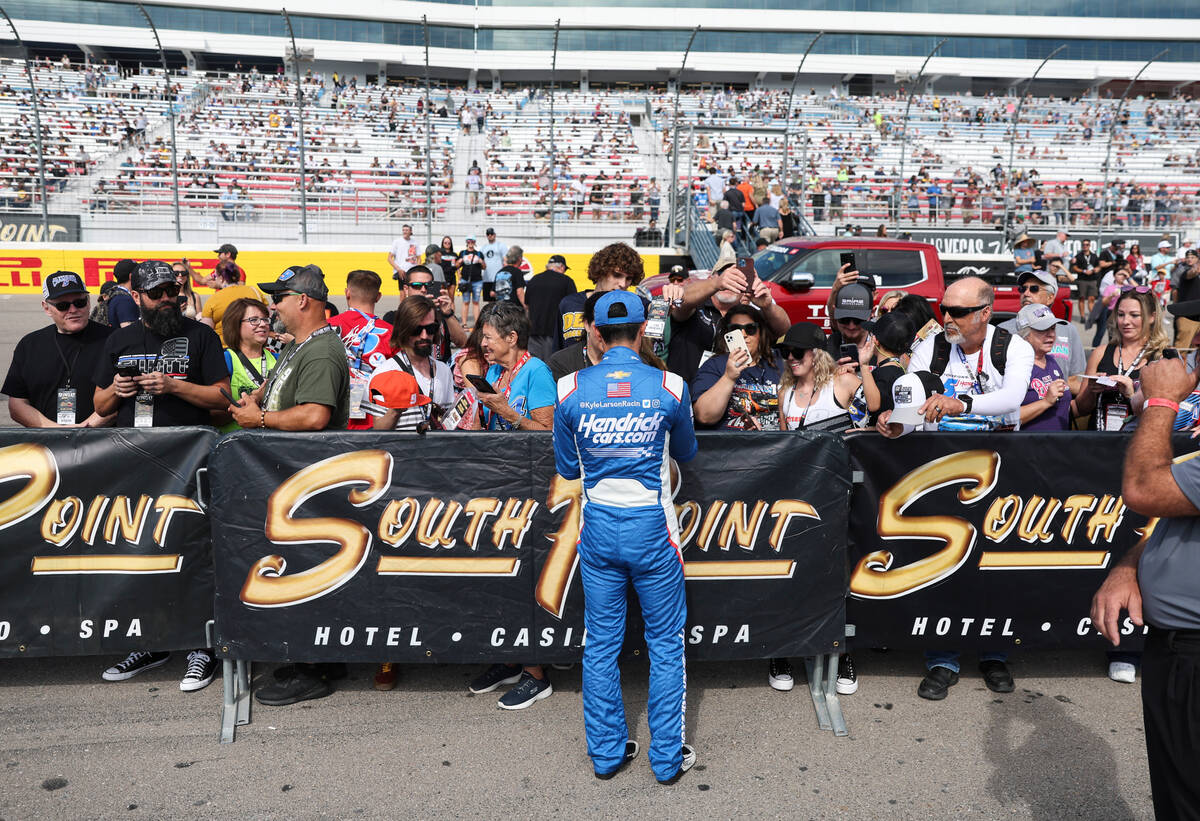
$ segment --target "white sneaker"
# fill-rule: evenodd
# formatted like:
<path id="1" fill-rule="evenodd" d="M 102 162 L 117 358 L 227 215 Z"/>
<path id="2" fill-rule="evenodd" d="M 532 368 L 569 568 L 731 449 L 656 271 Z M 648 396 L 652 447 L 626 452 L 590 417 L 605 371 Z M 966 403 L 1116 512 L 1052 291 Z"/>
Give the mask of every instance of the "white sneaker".
<path id="1" fill-rule="evenodd" d="M 1110 679 L 1116 682 L 1127 683 L 1134 683 L 1136 679 L 1136 665 L 1126 662 L 1110 662 L 1108 669 L 1108 675 Z"/>
<path id="2" fill-rule="evenodd" d="M 187 668 L 184 676 L 180 682 L 180 690 L 187 692 L 196 691 L 204 688 L 212 682 L 219 663 L 207 649 L 201 649 L 189 652 Z"/>
<path id="3" fill-rule="evenodd" d="M 674 784 L 681 778 L 683 774 L 689 770 L 695 765 L 697 758 L 696 752 L 692 746 L 685 743 L 681 746 L 682 758 L 680 768 L 674 775 L 667 779 L 661 780 L 658 783 L 665 785 L 670 785 Z"/>
<path id="4" fill-rule="evenodd" d="M 858 689 L 858 683 L 855 668 L 851 657 L 849 653 L 839 656 L 837 677 L 835 686 L 837 694 L 848 695 L 856 693 Z"/>
<path id="5" fill-rule="evenodd" d="M 772 658 L 769 663 L 768 681 L 772 688 L 781 691 L 791 691 L 794 686 L 794 679 L 790 662 L 785 658 Z"/>

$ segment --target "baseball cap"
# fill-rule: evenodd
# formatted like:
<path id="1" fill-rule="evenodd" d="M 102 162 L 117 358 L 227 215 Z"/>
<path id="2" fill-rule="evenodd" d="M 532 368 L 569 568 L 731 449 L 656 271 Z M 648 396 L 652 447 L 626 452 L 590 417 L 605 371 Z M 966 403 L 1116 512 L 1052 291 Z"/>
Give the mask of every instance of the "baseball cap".
<path id="1" fill-rule="evenodd" d="M 470 242 L 472 242 L 477 241 L 475 236 L 473 235 L 468 235 L 465 237 L 465 241 Z"/>
<path id="2" fill-rule="evenodd" d="M 368 393 L 372 402 L 387 408 L 401 410 L 424 406 L 432 402 L 431 398 L 422 392 L 416 379 L 413 375 L 401 370 L 376 371 L 368 383 Z"/>
<path id="3" fill-rule="evenodd" d="M 1159 250 L 1168 249 L 1171 247 L 1171 242 L 1164 240 L 1159 242 L 1157 246 Z"/>
<path id="4" fill-rule="evenodd" d="M 881 346 L 890 352 L 899 355 L 910 352 L 916 331 L 911 320 L 905 315 L 897 311 L 891 311 L 884 314 L 877 320 L 864 323 L 864 327 L 874 335 Z"/>
<path id="5" fill-rule="evenodd" d="M 232 259 L 236 259 L 238 252 L 237 248 L 232 244 L 226 243 L 221 245 L 221 246 L 213 252 L 217 254 L 226 253 L 230 254 Z"/>
<path id="6" fill-rule="evenodd" d="M 680 281 L 688 279 L 690 276 L 686 268 L 682 265 L 677 264 L 671 267 L 668 273 L 668 280 L 672 282 Z"/>
<path id="7" fill-rule="evenodd" d="M 1053 293 L 1057 292 L 1058 284 L 1056 278 L 1045 271 L 1038 269 L 1023 272 L 1018 279 L 1018 285 L 1024 284 L 1026 280 L 1032 278 L 1036 279 L 1043 284 Z"/>
<path id="8" fill-rule="evenodd" d="M 1056 318 L 1049 306 L 1038 304 L 1030 304 L 1021 308 L 1016 317 L 1016 327 L 1019 332 L 1028 329 L 1043 331 L 1058 325 L 1067 325 L 1067 321 Z"/>
<path id="9" fill-rule="evenodd" d="M 275 282 L 259 283 L 259 288 L 264 292 L 269 294 L 290 291 L 307 295 L 312 298 L 324 302 L 328 300 L 328 290 L 324 280 L 323 273 L 317 265 L 309 265 L 301 267 L 293 266 L 281 273 Z"/>
<path id="10" fill-rule="evenodd" d="M 912 425 L 924 424 L 924 416 L 918 412 L 920 408 L 934 393 L 945 393 L 945 388 L 941 380 L 930 371 L 918 371 L 904 374 L 894 382 L 892 387 L 893 401 L 893 410 L 889 418 L 889 423 Z"/>
<path id="11" fill-rule="evenodd" d="M 871 314 L 872 298 L 871 291 L 863 285 L 856 283 L 852 283 L 841 288 L 838 292 L 834 307 L 834 319 L 853 318 L 864 320 L 869 319 Z"/>
<path id="12" fill-rule="evenodd" d="M 492 227 L 488 227 L 485 231 L 486 236 L 487 235 L 495 235 L 495 229 Z"/>
<path id="13" fill-rule="evenodd" d="M 645 313 L 642 301 L 636 294 L 626 291 L 609 291 L 597 300 L 595 307 L 595 317 L 594 324 L 598 327 L 623 324 L 639 324 L 645 321 Z"/>
<path id="14" fill-rule="evenodd" d="M 1126 244 L 1126 240 L 1118 238 L 1114 238 L 1110 244 L 1114 246 L 1123 246 Z"/>
<path id="15" fill-rule="evenodd" d="M 56 299 L 69 294 L 88 293 L 86 287 L 78 273 L 60 270 L 52 274 L 43 281 L 42 296 L 44 300 Z"/>
<path id="16" fill-rule="evenodd" d="M 779 343 L 780 348 L 791 348 L 804 350 L 811 349 L 824 349 L 827 343 L 827 338 L 824 332 L 814 324 L 806 322 L 800 322 L 791 326 Z"/>
<path id="17" fill-rule="evenodd" d="M 569 269 L 565 257 L 559 254 L 556 254 L 549 257 L 546 265 L 557 264 L 563 265 L 564 269 Z"/>
<path id="18" fill-rule="evenodd" d="M 426 247 L 425 251 L 425 255 L 427 258 L 435 253 L 439 253 L 443 250 L 437 245 L 431 244 Z"/>
<path id="19" fill-rule="evenodd" d="M 160 260 L 149 260 L 138 264 L 132 278 L 132 286 L 134 290 L 145 291 L 166 284 L 177 284 L 177 275 L 170 265 Z"/>

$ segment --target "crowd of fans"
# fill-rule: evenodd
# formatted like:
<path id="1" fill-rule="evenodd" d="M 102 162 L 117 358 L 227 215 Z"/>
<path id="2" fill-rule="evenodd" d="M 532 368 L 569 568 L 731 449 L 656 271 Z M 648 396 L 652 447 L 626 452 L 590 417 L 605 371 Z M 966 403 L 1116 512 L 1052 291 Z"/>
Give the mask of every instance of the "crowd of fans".
<path id="1" fill-rule="evenodd" d="M 648 331 L 639 354 L 645 363 L 680 375 L 689 385 L 697 427 L 725 430 L 816 430 L 896 437 L 912 431 L 1129 430 L 1145 406 L 1138 382 L 1141 367 L 1162 358 L 1185 358 L 1192 369 L 1200 326 L 1200 259 L 1192 248 L 1181 255 L 1164 242 L 1151 259 L 1136 257 L 1117 239 L 1099 255 L 1041 253 L 1019 274 L 1020 312 L 1006 324 L 992 324 L 993 287 L 974 277 L 953 282 L 940 300 L 940 321 L 925 298 L 898 291 L 876 294 L 869 273 L 842 268 L 829 295 L 832 334 L 787 316 L 767 284 L 730 262 L 695 276 L 677 266 L 652 292 L 642 286 L 646 273 L 639 253 L 622 242 L 603 247 L 588 262 L 589 291 L 579 292 L 561 255 L 534 276 L 519 247 L 506 245 L 491 227 L 482 246 L 471 236 L 458 252 L 451 237 L 421 249 L 407 229 L 386 254 L 402 290 L 400 301 L 378 316 L 383 279 L 374 270 L 351 271 L 340 311 L 316 266 L 292 266 L 272 280 L 238 266 L 236 246 L 221 246 L 214 274 L 201 277 L 189 262 L 118 262 L 94 305 L 78 274 L 61 271 L 45 279 L 44 307 L 53 324 L 20 340 L 3 387 L 13 420 L 26 427 L 214 425 L 220 428 L 512 431 L 549 429 L 556 399 L 555 379 L 597 363 L 607 348 L 595 325 L 595 302 L 607 291 L 634 289 L 666 320 Z M 477 693 L 514 683 L 500 705 L 516 710 L 552 693 L 547 669 L 532 663 L 523 668 L 492 667 L 470 685 Z M 1097 290 L 1080 295 L 1103 330 L 1088 356 L 1077 328 L 1050 311 L 1058 289 L 1081 269 L 1100 278 Z M 297 667 L 260 697 L 279 705 L 328 693 L 336 670 Z M 938 700 L 958 678 L 958 654 L 932 653 L 920 695 Z M 165 653 L 136 652 L 104 674 L 116 681 L 166 661 Z M 1002 693 L 1013 687 L 1003 655 L 985 654 L 981 665 L 987 686 Z M 195 690 L 210 681 L 216 664 L 208 651 L 196 650 L 182 687 Z M 1176 429 L 1200 431 L 1200 391 L 1179 405 Z M 791 689 L 793 676 L 787 659 L 772 659 L 768 679 L 776 689 Z M 1133 681 L 1135 658 L 1113 655 L 1109 674 L 1116 680 Z M 838 667 L 841 693 L 858 688 L 852 661 L 846 654 Z M 383 664 L 375 682 L 383 690 L 394 685 L 396 670 Z M 195 286 L 217 289 L 203 300 Z"/>

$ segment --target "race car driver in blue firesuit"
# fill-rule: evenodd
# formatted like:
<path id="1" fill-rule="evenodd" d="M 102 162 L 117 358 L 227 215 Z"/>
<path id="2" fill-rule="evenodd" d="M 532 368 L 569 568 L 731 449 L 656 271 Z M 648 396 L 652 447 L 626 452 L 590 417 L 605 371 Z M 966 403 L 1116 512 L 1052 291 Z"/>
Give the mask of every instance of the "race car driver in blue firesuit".
<path id="1" fill-rule="evenodd" d="M 672 784 L 695 763 L 695 751 L 684 742 L 686 693 L 684 626 L 686 616 L 685 585 L 678 524 L 672 499 L 670 459 L 689 461 L 697 452 L 689 393 L 681 377 L 643 364 L 638 355 L 646 314 L 641 298 L 630 292 L 612 290 L 595 304 L 595 325 L 607 350 L 598 364 L 559 379 L 553 436 L 558 474 L 567 479 L 582 478 L 582 524 L 578 550 L 585 601 L 586 642 L 583 659 L 583 707 L 588 751 L 597 778 L 609 779 L 636 758 L 639 744 L 628 737 L 618 662 L 625 635 L 627 585 L 632 582 L 641 604 L 651 667 L 648 710 L 650 764 L 658 782 Z"/>

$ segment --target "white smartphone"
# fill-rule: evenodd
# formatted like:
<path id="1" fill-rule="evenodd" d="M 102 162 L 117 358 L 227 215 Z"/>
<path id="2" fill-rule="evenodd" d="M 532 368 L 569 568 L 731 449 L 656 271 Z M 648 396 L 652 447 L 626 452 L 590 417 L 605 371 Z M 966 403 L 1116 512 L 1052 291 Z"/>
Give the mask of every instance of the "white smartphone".
<path id="1" fill-rule="evenodd" d="M 739 330 L 733 330 L 725 334 L 724 338 L 727 349 L 730 355 L 739 350 L 745 351 L 748 357 L 750 354 L 749 349 L 743 332 Z"/>

